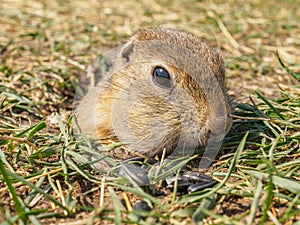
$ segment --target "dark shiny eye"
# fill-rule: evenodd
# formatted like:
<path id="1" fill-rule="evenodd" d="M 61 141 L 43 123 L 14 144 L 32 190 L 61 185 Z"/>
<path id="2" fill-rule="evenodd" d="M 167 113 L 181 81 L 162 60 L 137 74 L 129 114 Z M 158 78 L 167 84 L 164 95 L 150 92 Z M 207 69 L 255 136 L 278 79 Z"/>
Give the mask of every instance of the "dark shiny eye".
<path id="1" fill-rule="evenodd" d="M 171 77 L 167 70 L 162 67 L 156 67 L 153 71 L 153 78 L 154 82 L 158 85 L 166 88 L 170 88 L 172 85 Z"/>

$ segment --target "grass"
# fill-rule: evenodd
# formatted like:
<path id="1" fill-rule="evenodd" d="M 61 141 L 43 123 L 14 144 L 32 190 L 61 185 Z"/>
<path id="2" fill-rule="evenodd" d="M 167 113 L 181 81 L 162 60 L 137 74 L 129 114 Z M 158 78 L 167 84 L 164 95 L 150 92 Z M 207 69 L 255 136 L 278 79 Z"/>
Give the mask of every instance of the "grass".
<path id="1" fill-rule="evenodd" d="M 90 0 L 84 3 L 77 1 L 68 2 L 60 1 L 29 1 L 1 2 L 0 15 L 0 123 L 0 224 L 46 224 L 50 223 L 69 224 L 180 224 L 196 223 L 214 224 L 299 224 L 300 216 L 300 107 L 299 60 L 300 14 L 292 1 L 279 1 L 275 4 L 262 1 L 252 1 L 248 3 L 240 3 L 233 1 L 175 1 L 170 6 L 169 1 L 127 1 L 121 3 L 117 0 L 101 2 Z M 94 146 L 87 138 L 75 139 L 72 129 L 72 105 L 74 90 L 80 77 L 84 75 L 87 67 L 99 54 L 112 47 L 123 43 L 136 28 L 154 24 L 185 28 L 195 33 L 212 46 L 217 47 L 224 53 L 227 66 L 229 93 L 237 104 L 234 113 L 234 124 L 223 145 L 222 152 L 207 173 L 219 181 L 218 185 L 200 192 L 182 196 L 172 190 L 164 196 L 152 196 L 145 188 L 131 187 L 130 180 L 114 178 L 107 173 L 111 171 L 103 165 L 101 170 L 95 170 L 86 156 L 87 151 L 96 159 L 116 165 L 115 159 L 106 158 L 107 149 L 100 146 Z M 140 221 L 130 208 L 139 200 L 144 200 L 153 210 L 141 213 L 145 219 Z"/>

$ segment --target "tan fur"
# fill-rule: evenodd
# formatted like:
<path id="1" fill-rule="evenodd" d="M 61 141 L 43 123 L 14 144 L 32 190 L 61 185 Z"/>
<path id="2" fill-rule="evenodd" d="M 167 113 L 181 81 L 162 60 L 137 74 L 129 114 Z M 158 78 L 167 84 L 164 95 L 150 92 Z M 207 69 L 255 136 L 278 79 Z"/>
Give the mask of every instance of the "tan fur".
<path id="1" fill-rule="evenodd" d="M 225 67 L 221 56 L 202 42 L 194 35 L 181 30 L 160 28 L 150 28 L 140 30 L 132 36 L 128 42 L 122 47 L 117 58 L 122 59 L 120 65 L 115 65 L 115 69 L 98 83 L 95 91 L 89 91 L 78 107 L 77 112 L 79 124 L 82 130 L 94 138 L 118 140 L 122 142 L 134 151 L 150 156 L 160 154 L 166 148 L 169 155 L 180 145 L 189 148 L 205 147 L 211 133 L 223 129 L 225 135 L 231 127 L 230 109 L 227 99 L 225 83 Z M 170 74 L 173 85 L 172 89 L 165 89 L 157 86 L 151 81 L 153 69 L 158 66 L 166 68 Z M 116 59 L 116 64 L 120 63 Z M 219 125 L 214 125 L 219 121 Z M 92 121 L 90 112 L 92 112 Z"/>

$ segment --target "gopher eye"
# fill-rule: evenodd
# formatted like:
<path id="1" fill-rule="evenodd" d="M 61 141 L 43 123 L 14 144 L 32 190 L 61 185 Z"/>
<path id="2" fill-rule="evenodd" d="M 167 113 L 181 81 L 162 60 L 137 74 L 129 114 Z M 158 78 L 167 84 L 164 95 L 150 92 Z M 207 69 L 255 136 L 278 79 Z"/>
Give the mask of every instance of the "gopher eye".
<path id="1" fill-rule="evenodd" d="M 163 87 L 170 88 L 172 86 L 171 77 L 167 70 L 162 67 L 156 67 L 153 71 L 153 79 L 156 84 Z"/>

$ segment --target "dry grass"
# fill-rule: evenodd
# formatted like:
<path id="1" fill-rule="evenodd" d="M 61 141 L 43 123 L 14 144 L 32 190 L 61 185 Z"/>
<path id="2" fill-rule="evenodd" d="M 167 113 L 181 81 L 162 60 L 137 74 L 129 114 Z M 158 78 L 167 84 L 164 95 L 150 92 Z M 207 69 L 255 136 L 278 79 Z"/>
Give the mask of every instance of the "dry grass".
<path id="1" fill-rule="evenodd" d="M 300 202 L 298 189 L 300 170 L 299 155 L 300 87 L 296 80 L 281 67 L 275 54 L 277 50 L 284 63 L 295 73 L 300 72 L 300 12 L 293 1 L 279 1 L 275 2 L 254 0 L 247 3 L 235 1 L 198 1 L 194 0 L 178 1 L 121 1 L 117 0 L 103 1 L 90 0 L 86 1 L 0 1 L 0 160 L 2 167 L 0 179 L 0 223 L 7 224 L 17 223 L 52 224 L 108 224 L 117 223 L 119 218 L 124 223 L 188 224 L 205 214 L 204 223 L 225 224 L 294 224 L 300 220 Z M 249 103 L 249 94 L 253 98 L 259 110 L 252 105 L 240 105 L 232 131 L 224 145 L 224 154 L 209 171 L 221 181 L 228 175 L 229 181 L 217 190 L 211 190 L 216 201 L 213 210 L 207 210 L 205 192 L 193 196 L 177 197 L 178 202 L 172 200 L 172 193 L 163 198 L 146 196 L 139 190 L 133 190 L 112 181 L 105 185 L 104 207 L 99 207 L 101 192 L 101 177 L 83 163 L 79 169 L 65 158 L 81 150 L 86 144 L 74 140 L 70 126 L 74 88 L 87 67 L 99 54 L 122 43 L 137 29 L 146 26 L 162 26 L 183 28 L 195 33 L 212 46 L 221 50 L 227 63 L 229 93 L 237 101 Z M 120 190 L 125 190 L 132 204 L 138 199 L 143 198 L 153 203 L 154 209 L 145 221 L 136 222 L 132 214 L 119 205 L 119 199 L 125 198 Z M 242 156 L 232 153 L 240 143 L 246 131 L 250 131 Z M 263 119 L 261 115 L 267 115 L 270 119 Z M 79 161 L 84 159 L 76 156 Z"/>

